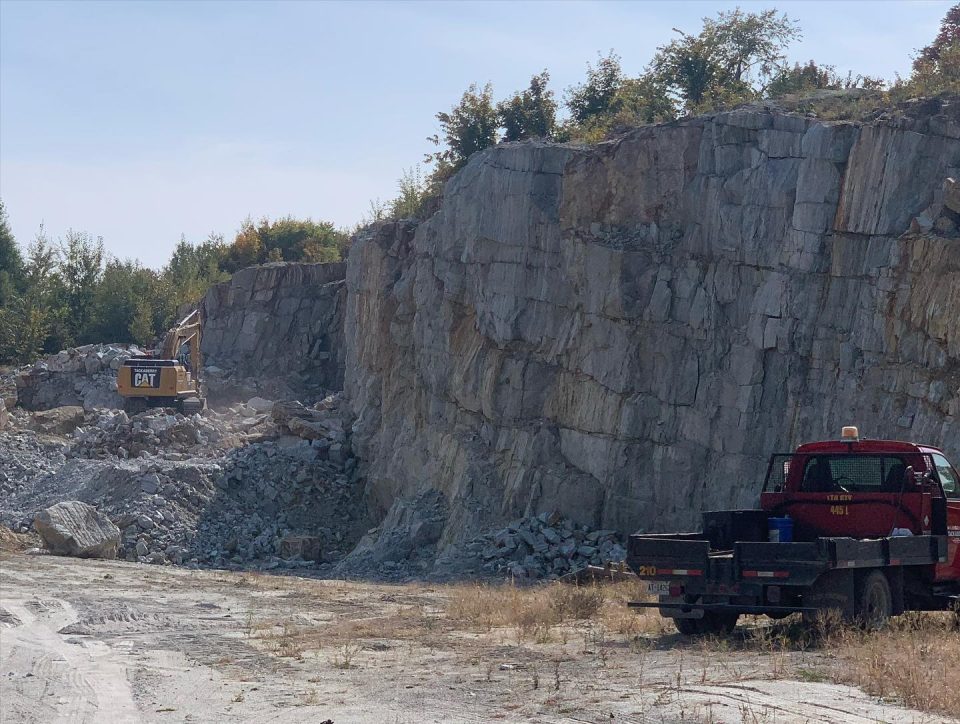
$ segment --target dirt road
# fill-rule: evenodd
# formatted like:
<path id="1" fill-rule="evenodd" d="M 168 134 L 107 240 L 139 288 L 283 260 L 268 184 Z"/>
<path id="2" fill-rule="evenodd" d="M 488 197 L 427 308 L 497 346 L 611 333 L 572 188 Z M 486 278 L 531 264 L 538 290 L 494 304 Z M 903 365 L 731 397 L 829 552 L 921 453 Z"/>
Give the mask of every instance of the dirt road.
<path id="1" fill-rule="evenodd" d="M 6 555 L 0 559 L 0 722 L 357 722 L 535 721 L 558 722 L 942 722 L 944 718 L 911 711 L 812 675 L 823 663 L 821 654 L 759 655 L 735 650 L 721 656 L 665 632 L 645 637 L 623 637 L 587 624 L 527 637 L 507 629 L 455 626 L 443 612 L 448 591 L 442 586 L 395 586 L 286 578 L 38 556 Z"/>

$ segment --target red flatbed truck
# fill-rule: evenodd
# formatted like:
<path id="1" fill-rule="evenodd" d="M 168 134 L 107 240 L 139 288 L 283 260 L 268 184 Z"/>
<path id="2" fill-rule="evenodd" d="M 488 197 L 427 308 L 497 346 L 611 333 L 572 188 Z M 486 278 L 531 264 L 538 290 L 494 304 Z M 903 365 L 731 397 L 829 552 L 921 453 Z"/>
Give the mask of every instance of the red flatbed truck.
<path id="1" fill-rule="evenodd" d="M 630 535 L 626 563 L 658 600 L 651 602 L 631 602 L 631 607 L 657 607 L 662 615 L 673 619 L 679 632 L 689 635 L 729 632 L 742 614 L 765 614 L 777 619 L 798 612 L 809 618 L 831 609 L 844 618 L 876 626 L 894 615 L 913 610 L 957 610 L 960 605 L 960 475 L 941 450 L 930 446 L 896 441 L 860 440 L 856 427 L 846 427 L 840 440 L 803 444 L 792 453 L 771 455 L 758 510 L 710 511 L 703 514 L 703 531 L 696 533 Z"/>

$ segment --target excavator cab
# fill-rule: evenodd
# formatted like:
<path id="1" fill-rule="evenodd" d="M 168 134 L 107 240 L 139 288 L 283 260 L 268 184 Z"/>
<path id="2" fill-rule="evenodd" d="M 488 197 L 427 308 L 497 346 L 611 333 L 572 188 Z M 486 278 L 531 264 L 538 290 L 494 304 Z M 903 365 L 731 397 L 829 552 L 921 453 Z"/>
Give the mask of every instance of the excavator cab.
<path id="1" fill-rule="evenodd" d="M 128 358 L 118 372 L 117 391 L 124 399 L 124 409 L 129 414 L 136 414 L 150 407 L 172 407 L 187 415 L 199 413 L 205 408 L 205 399 L 202 394 L 200 382 L 201 356 L 200 352 L 201 322 L 199 311 L 195 310 L 168 332 L 156 354 Z"/>

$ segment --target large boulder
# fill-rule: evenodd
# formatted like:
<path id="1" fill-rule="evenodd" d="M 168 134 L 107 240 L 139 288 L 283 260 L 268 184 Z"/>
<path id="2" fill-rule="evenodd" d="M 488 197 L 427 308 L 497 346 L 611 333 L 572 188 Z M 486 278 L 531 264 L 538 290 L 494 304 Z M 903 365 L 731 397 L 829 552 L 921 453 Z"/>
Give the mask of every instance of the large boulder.
<path id="1" fill-rule="evenodd" d="M 40 433 L 56 435 L 71 435 L 76 428 L 84 423 L 84 408 L 79 406 L 63 406 L 32 413 L 28 424 L 30 428 Z"/>
<path id="2" fill-rule="evenodd" d="M 66 501 L 52 506 L 38 513 L 34 520 L 34 527 L 41 536 L 48 549 L 55 554 L 80 557 L 112 559 L 116 557 L 120 541 L 120 530 L 106 516 L 90 505 L 79 501 Z"/>

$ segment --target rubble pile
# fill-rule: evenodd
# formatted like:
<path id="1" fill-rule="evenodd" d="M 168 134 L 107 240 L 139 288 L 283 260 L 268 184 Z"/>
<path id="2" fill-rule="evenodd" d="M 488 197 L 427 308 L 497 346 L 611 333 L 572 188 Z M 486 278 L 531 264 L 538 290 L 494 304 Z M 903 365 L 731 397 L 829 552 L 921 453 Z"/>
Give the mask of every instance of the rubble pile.
<path id="1" fill-rule="evenodd" d="M 130 418 L 121 410 L 100 410 L 86 416 L 85 423 L 73 431 L 74 442 L 71 454 L 76 457 L 103 459 L 113 456 L 123 459 L 134 457 L 158 455 L 167 459 L 185 459 L 191 456 L 207 457 L 220 454 L 239 445 L 238 433 L 251 431 L 260 423 L 269 422 L 266 416 L 252 422 L 240 421 L 235 426 L 221 416 L 202 415 L 185 416 L 163 408 L 155 408 Z"/>
<path id="2" fill-rule="evenodd" d="M 577 524 L 555 512 L 517 520 L 500 530 L 474 539 L 460 546 L 458 550 L 445 551 L 438 559 L 434 572 L 439 575 L 456 571 L 471 570 L 478 575 L 507 575 L 519 580 L 553 579 L 588 566 L 623 561 L 626 555 L 621 536 L 614 530 L 593 530 L 586 526 Z"/>
<path id="3" fill-rule="evenodd" d="M 8 411 L 15 407 L 18 399 L 16 381 L 16 371 L 7 368 L 6 371 L 0 370 L 0 402 L 6 407 Z"/>
<path id="4" fill-rule="evenodd" d="M 500 529 L 482 534 L 463 542 L 443 542 L 442 535 L 449 522 L 450 505 L 440 491 L 428 490 L 414 497 L 395 501 L 380 524 L 366 533 L 351 552 L 340 561 L 332 573 L 338 576 L 403 581 L 426 578 L 440 581 L 467 578 L 501 579 L 508 576 L 519 582 L 558 578 L 591 565 L 623 562 L 626 554 L 620 535 L 614 530 L 597 530 L 578 524 L 556 512 L 530 516 L 517 520 Z"/>
<path id="5" fill-rule="evenodd" d="M 66 460 L 65 453 L 67 446 L 64 442 L 55 443 L 45 440 L 41 440 L 37 434 L 31 431 L 27 431 L 17 434 L 0 434 L 0 508 L 6 509 L 9 502 L 33 489 L 35 479 L 41 478 L 62 468 Z M 19 525 L 16 530 L 21 533 Z"/>
<path id="6" fill-rule="evenodd" d="M 81 407 L 63 407 L 37 412 L 15 409 L 10 428 L 0 435 L 0 519 L 16 531 L 29 530 L 38 512 L 61 501 L 77 501 L 93 506 L 121 529 L 118 556 L 132 561 L 235 567 L 314 567 L 342 556 L 368 527 L 361 486 L 352 475 L 356 465 L 337 416 L 335 400 L 313 410 L 292 404 L 289 408 L 318 425 L 303 439 L 276 425 L 270 413 L 278 405 L 267 399 L 255 398 L 222 414 L 207 410 L 202 415 L 186 416 L 159 407 L 131 417 L 119 410 L 84 411 Z M 328 429 L 327 437 L 316 433 Z"/>
<path id="7" fill-rule="evenodd" d="M 283 566 L 310 566 L 336 560 L 354 545 L 368 525 L 362 498 L 362 487 L 352 480 L 347 470 L 353 467 L 353 459 L 347 463 L 330 459 L 329 446 L 322 441 L 298 441 L 292 444 L 277 441 L 250 445 L 235 451 L 225 461 L 223 474 L 216 479 L 217 495 L 207 504 L 190 547 L 200 563 L 218 566 L 240 565 L 252 561 L 263 561 L 265 569 Z M 298 560 L 284 561 L 279 558 L 287 542 L 296 536 L 312 539 L 300 548 L 314 549 L 314 553 Z"/>
<path id="8" fill-rule="evenodd" d="M 442 540 L 450 509 L 444 495 L 434 490 L 396 501 L 380 525 L 372 529 L 350 441 L 350 421 L 341 395 L 336 393 L 309 407 L 298 401 L 274 401 L 258 395 L 223 410 L 188 416 L 160 407 L 130 417 L 120 409 L 86 408 L 84 402 L 34 411 L 10 409 L 0 440 L 0 521 L 21 532 L 36 528 L 44 510 L 60 511 L 57 504 L 73 506 L 57 525 L 62 528 L 119 530 L 103 552 L 82 554 L 113 555 L 135 562 L 235 568 L 309 568 L 329 575 L 372 576 L 389 579 L 511 576 L 519 580 L 555 578 L 587 565 L 621 560 L 625 553 L 614 531 L 591 530 L 555 513 L 521 519 L 500 530 L 454 545 Z M 27 375 L 85 375 L 89 368 L 93 380 L 120 365 L 126 350 L 88 347 L 61 353 L 33 366 Z M 65 548 L 88 551 L 96 546 L 84 544 Z"/>
<path id="9" fill-rule="evenodd" d="M 88 410 L 96 408 L 122 408 L 122 401 L 116 391 L 116 373 L 126 358 L 144 353 L 138 347 L 131 345 L 109 345 L 101 344 L 83 346 L 62 351 L 39 360 L 29 367 L 18 371 L 15 377 L 17 403 L 27 410 L 41 410 L 65 406 L 80 406 Z"/>

